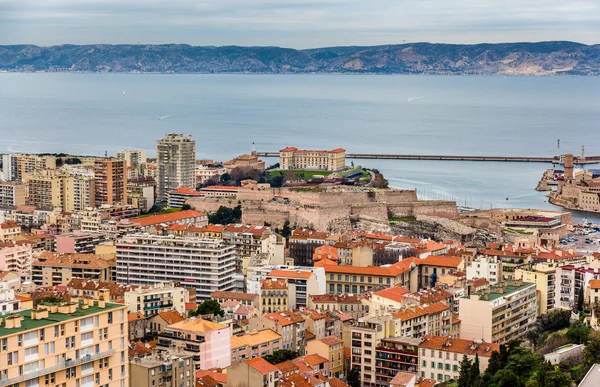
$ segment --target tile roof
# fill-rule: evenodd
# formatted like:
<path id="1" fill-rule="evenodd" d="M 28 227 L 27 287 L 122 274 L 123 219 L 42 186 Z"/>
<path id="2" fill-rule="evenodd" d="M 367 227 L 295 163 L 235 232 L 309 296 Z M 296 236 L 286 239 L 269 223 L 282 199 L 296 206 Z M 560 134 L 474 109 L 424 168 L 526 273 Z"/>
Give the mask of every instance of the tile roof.
<path id="1" fill-rule="evenodd" d="M 260 284 L 261 289 L 283 289 L 287 290 L 288 288 L 288 283 L 286 279 L 274 279 L 268 278 L 261 281 L 261 286 Z"/>
<path id="2" fill-rule="evenodd" d="M 297 278 L 306 279 L 310 278 L 313 274 L 312 272 L 308 271 L 286 270 L 271 270 L 270 274 L 269 272 L 269 277 L 293 278 Z"/>
<path id="3" fill-rule="evenodd" d="M 462 258 L 437 256 L 430 255 L 426 258 L 422 260 L 422 265 L 453 268 L 458 268 L 462 262 Z"/>
<path id="4" fill-rule="evenodd" d="M 145 318 L 143 314 L 140 312 L 131 312 L 127 314 L 128 321 L 134 321 L 138 320 L 143 319 Z"/>
<path id="5" fill-rule="evenodd" d="M 440 288 L 436 288 L 432 289 L 428 289 L 418 292 L 412 293 L 420 298 L 420 304 L 430 304 L 448 299 L 449 298 L 453 298 L 453 295 L 444 289 Z"/>
<path id="6" fill-rule="evenodd" d="M 203 196 L 204 194 L 205 193 L 183 186 L 176 189 L 170 191 L 170 194 L 179 194 L 195 196 Z"/>
<path id="7" fill-rule="evenodd" d="M 292 360 L 288 360 L 283 362 L 276 364 L 276 366 L 279 370 L 281 372 L 284 374 L 295 372 L 299 370 L 298 366 L 291 361 Z"/>
<path id="8" fill-rule="evenodd" d="M 285 326 L 305 321 L 298 312 L 292 311 L 281 311 L 283 312 L 267 313 L 262 316 L 266 318 L 278 322 L 280 326 Z"/>
<path id="9" fill-rule="evenodd" d="M 60 267 L 83 268 L 91 268 L 102 269 L 116 266 L 116 258 L 105 259 L 103 256 L 94 254 L 83 254 L 59 253 L 44 251 L 33 261 L 32 266 L 45 266 Z"/>
<path id="10" fill-rule="evenodd" d="M 404 295 L 410 292 L 409 290 L 399 286 L 394 287 L 386 288 L 379 291 L 372 293 L 375 295 L 392 300 L 393 301 L 399 302 L 405 298 Z"/>
<path id="11" fill-rule="evenodd" d="M 347 274 L 370 275 L 389 277 L 395 277 L 409 270 L 413 264 L 418 266 L 421 262 L 421 259 L 417 258 L 408 258 L 388 266 L 369 266 L 365 267 L 349 266 L 325 266 L 325 272 L 328 274 Z"/>
<path id="12" fill-rule="evenodd" d="M 334 377 L 329 379 L 329 383 L 330 387 L 350 387 L 348 384 L 337 378 Z"/>
<path id="13" fill-rule="evenodd" d="M 424 378 L 420 379 L 418 383 L 418 387 L 433 387 L 438 384 L 439 384 L 439 382 L 433 379 L 422 379 Z"/>
<path id="14" fill-rule="evenodd" d="M 185 305 L 185 310 L 187 311 L 196 310 L 198 308 L 198 304 L 193 302 L 186 302 Z"/>
<path id="15" fill-rule="evenodd" d="M 600 289 L 600 280 L 598 279 L 594 279 L 589 281 L 589 285 L 591 289 Z"/>
<path id="16" fill-rule="evenodd" d="M 140 217 L 132 219 L 131 218 L 131 222 L 136 224 L 140 227 L 146 227 L 163 223 L 171 223 L 194 218 L 204 217 L 205 214 L 197 211 L 191 210 L 185 210 L 166 214 L 160 214 L 144 217 Z"/>
<path id="17" fill-rule="evenodd" d="M 265 374 L 273 372 L 278 371 L 278 368 L 260 357 L 256 357 L 256 358 L 245 360 L 245 363 L 252 368 L 260 373 L 264 375 Z"/>
<path id="18" fill-rule="evenodd" d="M 328 359 L 317 354 L 310 354 L 300 357 L 299 359 L 312 367 L 321 364 L 328 362 Z"/>
<path id="19" fill-rule="evenodd" d="M 347 294 L 325 294 L 321 295 L 311 295 L 312 301 L 316 303 L 332 303 L 353 304 L 361 304 L 361 300 L 359 296 L 354 294 L 351 296 Z"/>
<path id="20" fill-rule="evenodd" d="M 339 337 L 333 336 L 326 336 L 318 340 L 329 346 L 332 346 L 338 344 L 343 343 L 343 342 Z"/>
<path id="21" fill-rule="evenodd" d="M 205 320 L 198 318 L 194 318 L 175 323 L 166 327 L 169 329 L 190 331 L 199 332 L 208 332 L 227 328 L 228 326 L 217 323 L 211 321 Z"/>
<path id="22" fill-rule="evenodd" d="M 129 357 L 139 356 L 151 354 L 154 348 L 156 347 L 157 341 L 144 342 L 138 341 L 133 341 L 129 343 L 128 354 Z"/>
<path id="23" fill-rule="evenodd" d="M 474 356 L 476 354 L 480 357 L 490 357 L 493 351 L 499 351 L 499 345 L 497 344 L 482 342 L 477 343 L 470 340 L 452 338 L 441 336 L 426 336 L 423 342 L 419 343 L 419 348 L 439 350 L 456 353 L 470 355 Z"/>
<path id="24" fill-rule="evenodd" d="M 181 322 L 181 321 L 185 321 L 185 318 L 175 311 L 167 311 L 163 312 L 159 312 L 158 315 L 166 321 L 169 325 Z"/>
<path id="25" fill-rule="evenodd" d="M 420 306 L 409 307 L 392 313 L 393 316 L 405 321 L 430 314 L 438 313 L 449 309 L 448 305 L 443 302 L 439 302 L 424 307 Z"/>
<path id="26" fill-rule="evenodd" d="M 318 261 L 324 259 L 328 259 L 337 260 L 338 258 L 338 252 L 336 247 L 328 245 L 323 245 L 315 248 L 315 250 L 313 254 L 313 259 L 314 261 Z"/>
<path id="27" fill-rule="evenodd" d="M 222 372 L 218 372 L 215 370 L 197 370 L 195 374 L 196 378 L 204 377 L 205 376 L 209 376 L 216 381 L 223 384 L 227 383 L 227 374 Z"/>
<path id="28" fill-rule="evenodd" d="M 338 262 L 327 258 L 323 259 L 322 259 L 314 263 L 314 267 L 336 266 L 338 265 Z"/>
<path id="29" fill-rule="evenodd" d="M 211 294 L 211 298 L 224 298 L 245 301 L 251 301 L 255 300 L 258 296 L 258 294 L 240 292 L 226 291 L 216 291 Z"/>
<path id="30" fill-rule="evenodd" d="M 416 379 L 416 375 L 412 373 L 402 372 L 398 372 L 390 382 L 390 386 L 398 386 L 405 387 L 414 380 Z"/>
<path id="31" fill-rule="evenodd" d="M 273 331 L 269 329 L 258 331 L 251 331 L 241 336 L 231 336 L 231 349 L 238 348 L 244 346 L 252 346 L 276 340 L 281 340 L 282 336 Z"/>

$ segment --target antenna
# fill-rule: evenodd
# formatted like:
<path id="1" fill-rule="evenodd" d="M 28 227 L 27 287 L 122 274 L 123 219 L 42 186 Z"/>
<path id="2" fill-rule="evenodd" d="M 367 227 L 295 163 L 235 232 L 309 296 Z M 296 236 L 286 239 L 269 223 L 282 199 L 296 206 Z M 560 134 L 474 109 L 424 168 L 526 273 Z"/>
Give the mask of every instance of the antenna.
<path id="1" fill-rule="evenodd" d="M 107 154 L 107 150 L 105 150 L 105 158 L 108 157 Z"/>
<path id="2" fill-rule="evenodd" d="M 560 139 L 558 139 L 557 142 L 557 149 L 560 150 Z"/>

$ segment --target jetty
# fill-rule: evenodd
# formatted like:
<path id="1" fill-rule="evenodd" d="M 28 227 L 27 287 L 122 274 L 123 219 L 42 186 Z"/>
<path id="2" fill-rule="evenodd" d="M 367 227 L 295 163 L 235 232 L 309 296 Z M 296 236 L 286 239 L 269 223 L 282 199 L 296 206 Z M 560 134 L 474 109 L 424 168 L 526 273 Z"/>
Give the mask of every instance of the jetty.
<path id="1" fill-rule="evenodd" d="M 551 163 L 560 164 L 561 160 L 558 156 L 548 157 L 526 156 L 464 156 L 442 155 L 418 155 L 396 154 L 370 154 L 348 153 L 344 157 L 352 159 L 378 159 L 401 160 L 432 160 L 455 161 L 476 161 L 480 162 L 484 161 L 495 162 L 522 162 Z M 600 163 L 600 156 L 591 156 L 581 160 L 575 159 L 574 163 L 579 165 L 590 164 L 596 164 Z M 257 152 L 257 156 L 270 157 L 279 157 L 279 152 Z"/>

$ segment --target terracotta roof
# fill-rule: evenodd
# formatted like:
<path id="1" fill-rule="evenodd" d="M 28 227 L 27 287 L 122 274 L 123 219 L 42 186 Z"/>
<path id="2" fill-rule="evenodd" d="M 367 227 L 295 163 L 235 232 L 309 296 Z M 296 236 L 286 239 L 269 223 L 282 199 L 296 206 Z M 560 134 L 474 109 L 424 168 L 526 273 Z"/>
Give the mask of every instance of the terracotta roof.
<path id="1" fill-rule="evenodd" d="M 317 354 L 311 354 L 300 357 L 301 360 L 311 366 L 311 367 L 328 362 L 328 359 L 321 356 Z"/>
<path id="2" fill-rule="evenodd" d="M 258 296 L 257 294 L 247 293 L 242 292 L 224 291 L 216 291 L 211 294 L 211 298 L 224 298 L 245 301 L 251 301 L 255 300 Z"/>
<path id="3" fill-rule="evenodd" d="M 145 318 L 143 314 L 140 312 L 131 312 L 127 314 L 128 321 L 133 321 L 143 319 Z"/>
<path id="4" fill-rule="evenodd" d="M 421 304 L 430 304 L 448 299 L 453 297 L 453 295 L 444 289 L 440 288 L 435 288 L 433 289 L 425 290 L 418 292 L 412 293 L 417 296 L 418 296 Z"/>
<path id="5" fill-rule="evenodd" d="M 103 282 L 90 279 L 78 278 L 73 278 L 67 285 L 67 287 L 77 290 L 85 290 L 98 291 L 102 289 L 106 289 L 109 291 L 111 299 L 122 298 L 126 292 L 134 290 L 140 287 L 137 285 L 130 285 L 120 284 L 108 282 Z"/>
<path id="6" fill-rule="evenodd" d="M 213 378 L 212 375 L 202 375 L 204 376 L 196 377 L 196 387 L 215 387 L 219 386 L 220 383 Z"/>
<path id="7" fill-rule="evenodd" d="M 198 308 L 198 304 L 193 302 L 186 302 L 185 305 L 185 310 L 188 311 L 196 310 Z"/>
<path id="8" fill-rule="evenodd" d="M 418 387 L 433 387 L 436 385 L 440 383 L 434 379 L 420 379 L 418 383 Z"/>
<path id="9" fill-rule="evenodd" d="M 278 371 L 278 368 L 265 360 L 261 357 L 257 357 L 249 360 L 245 360 L 245 363 L 252 368 L 262 374 L 265 374 L 273 372 Z"/>
<path id="10" fill-rule="evenodd" d="M 452 338 L 440 336 L 426 336 L 423 342 L 419 344 L 419 348 L 432 349 L 474 356 L 476 354 L 480 357 L 490 357 L 493 351 L 499 351 L 499 345 L 485 342 L 479 343 L 469 340 Z"/>
<path id="11" fill-rule="evenodd" d="M 102 269 L 116 266 L 116 259 L 114 258 L 106 259 L 100 255 L 92 254 L 76 254 L 66 253 L 64 254 L 45 251 L 40 254 L 38 258 L 33 261 L 32 266 L 74 267 L 77 268 L 93 268 Z"/>
<path id="12" fill-rule="evenodd" d="M 282 336 L 273 331 L 269 329 L 258 331 L 252 331 L 245 334 L 241 336 L 231 336 L 231 349 L 238 348 L 244 346 L 252 346 L 276 340 L 281 340 Z"/>
<path id="13" fill-rule="evenodd" d="M 130 357 L 146 355 L 151 354 L 154 348 L 156 347 L 157 341 L 153 341 L 147 342 L 134 341 L 129 343 L 128 356 Z"/>
<path id="14" fill-rule="evenodd" d="M 0 225 L 1 228 L 3 229 L 16 228 L 20 228 L 20 227 L 16 222 L 10 221 L 6 221 L 1 224 Z"/>
<path id="15" fill-rule="evenodd" d="M 342 343 L 344 342 L 339 338 L 335 336 L 326 336 L 318 340 L 329 346 L 331 346 Z"/>
<path id="16" fill-rule="evenodd" d="M 194 196 L 204 196 L 204 193 L 184 186 L 180 187 L 169 192 L 172 194 L 180 194 Z"/>
<path id="17" fill-rule="evenodd" d="M 462 258 L 435 256 L 431 255 L 426 258 L 422 260 L 422 265 L 453 268 L 458 268 L 462 262 Z"/>
<path id="18" fill-rule="evenodd" d="M 204 232 L 221 233 L 224 231 L 225 227 L 225 225 L 217 224 L 209 224 L 202 229 Z"/>
<path id="19" fill-rule="evenodd" d="M 235 186 L 231 186 L 215 185 L 216 186 L 212 186 L 201 188 L 200 192 L 201 191 L 205 192 L 216 191 L 224 191 L 237 192 L 239 188 L 240 187 Z"/>
<path id="20" fill-rule="evenodd" d="M 322 259 L 314 263 L 314 267 L 336 266 L 338 265 L 338 262 L 327 258 L 323 259 Z"/>
<path id="21" fill-rule="evenodd" d="M 132 219 L 131 222 L 136 224 L 140 227 L 146 227 L 163 223 L 171 223 L 189 219 L 193 218 L 204 217 L 205 214 L 197 211 L 191 210 L 186 210 L 182 211 L 165 214 L 161 214 L 145 217 L 140 217 Z"/>
<path id="22" fill-rule="evenodd" d="M 269 277 L 293 278 L 299 278 L 306 279 L 310 278 L 313 274 L 312 272 L 308 271 L 285 270 L 271 270 L 270 274 L 269 272 Z"/>
<path id="23" fill-rule="evenodd" d="M 218 372 L 214 370 L 197 370 L 195 374 L 196 378 L 205 377 L 203 376 L 208 376 L 210 377 L 216 381 L 223 384 L 227 383 L 227 375 L 226 373 Z"/>
<path id="24" fill-rule="evenodd" d="M 478 278 L 472 280 L 471 283 L 475 288 L 478 288 L 489 284 L 489 282 L 485 279 Z"/>
<path id="25" fill-rule="evenodd" d="M 397 312 L 392 313 L 393 316 L 405 321 L 429 314 L 439 313 L 440 312 L 449 309 L 448 305 L 442 302 L 438 302 L 424 307 L 418 306 L 411 307 L 396 311 Z"/>
<path id="26" fill-rule="evenodd" d="M 394 286 L 396 287 L 387 288 L 373 293 L 373 295 L 375 295 L 392 300 L 393 301 L 399 302 L 405 298 L 404 295 L 410 292 L 409 291 L 409 290 L 399 286 Z"/>
<path id="27" fill-rule="evenodd" d="M 600 289 L 600 280 L 598 279 L 594 279 L 589 281 L 589 285 L 591 289 Z"/>
<path id="28" fill-rule="evenodd" d="M 329 379 L 329 383 L 330 387 L 350 387 L 348 384 L 337 378 L 334 377 Z"/>
<path id="29" fill-rule="evenodd" d="M 314 261 L 318 261 L 324 259 L 328 259 L 337 260 L 338 258 L 338 253 L 337 249 L 333 246 L 327 245 L 323 245 L 315 248 L 315 250 L 313 254 L 313 259 Z"/>
<path id="30" fill-rule="evenodd" d="M 346 274 L 369 275 L 395 277 L 407 271 L 409 271 L 412 264 L 417 265 L 421 264 L 421 259 L 417 258 L 408 258 L 388 266 L 369 266 L 365 267 L 347 266 L 325 266 L 325 272 L 328 274 Z"/>
<path id="31" fill-rule="evenodd" d="M 358 295 L 353 295 L 351 296 L 347 294 L 325 294 L 321 295 L 310 295 L 313 302 L 324 303 L 361 304 L 361 301 Z"/>
<path id="32" fill-rule="evenodd" d="M 390 386 L 400 386 L 405 387 L 414 380 L 416 379 L 416 374 L 404 372 L 398 372 L 390 382 Z"/>
<path id="33" fill-rule="evenodd" d="M 168 326 L 167 328 L 171 329 L 191 331 L 200 332 L 208 332 L 227 328 L 228 326 L 217 323 L 211 321 L 205 320 L 198 318 L 193 318 L 195 319 L 184 320 L 173 324 Z"/>
<path id="34" fill-rule="evenodd" d="M 283 279 L 274 279 L 268 278 L 261 281 L 261 290 L 264 289 L 283 289 L 287 290 L 288 289 L 288 285 L 287 280 Z"/>
<path id="35" fill-rule="evenodd" d="M 293 361 L 288 360 L 283 362 L 276 364 L 276 366 L 279 370 L 281 372 L 284 374 L 288 374 L 289 373 L 298 371 L 299 367 L 292 362 Z"/>
<path id="36" fill-rule="evenodd" d="M 279 312 L 264 314 L 263 317 L 278 322 L 280 326 L 285 326 L 305 321 L 298 312 L 292 311 L 282 311 L 284 312 Z"/>
<path id="37" fill-rule="evenodd" d="M 175 311 L 168 311 L 164 312 L 159 312 L 158 315 L 166 321 L 169 325 L 181 322 L 181 321 L 185 321 L 185 318 Z"/>

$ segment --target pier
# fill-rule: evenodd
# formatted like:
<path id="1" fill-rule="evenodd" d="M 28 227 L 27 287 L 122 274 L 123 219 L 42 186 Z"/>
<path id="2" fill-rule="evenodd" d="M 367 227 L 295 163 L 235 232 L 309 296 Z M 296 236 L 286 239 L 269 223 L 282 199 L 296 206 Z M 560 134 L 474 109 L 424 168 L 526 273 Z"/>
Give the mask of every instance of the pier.
<path id="1" fill-rule="evenodd" d="M 356 159 L 378 159 L 401 160 L 432 160 L 455 161 L 470 161 L 509 162 L 526 162 L 549 163 L 559 164 L 561 159 L 557 156 L 552 157 L 502 156 L 461 156 L 439 155 L 416 155 L 394 154 L 369 154 L 347 153 L 345 158 Z M 579 165 L 588 164 L 596 164 L 600 163 L 600 156 L 591 156 L 582 161 L 576 159 L 574 162 Z M 270 157 L 279 157 L 279 152 L 257 152 L 257 156 Z"/>

